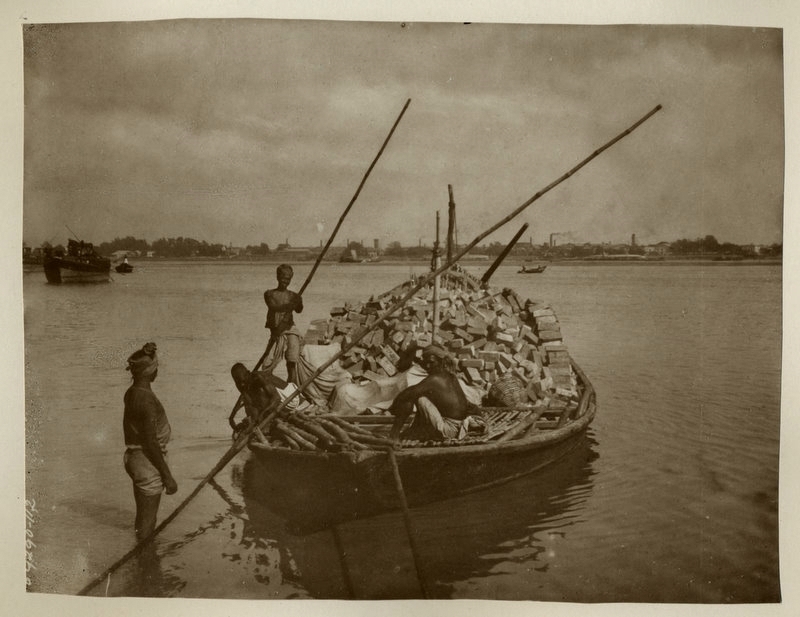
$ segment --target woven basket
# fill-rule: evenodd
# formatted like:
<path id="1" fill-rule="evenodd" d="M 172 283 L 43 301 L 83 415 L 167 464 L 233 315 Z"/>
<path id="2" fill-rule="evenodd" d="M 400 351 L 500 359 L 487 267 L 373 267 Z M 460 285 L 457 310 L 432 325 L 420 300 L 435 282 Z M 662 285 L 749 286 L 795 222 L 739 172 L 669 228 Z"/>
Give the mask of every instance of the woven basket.
<path id="1" fill-rule="evenodd" d="M 497 380 L 491 387 L 488 394 L 488 404 L 495 405 L 501 407 L 513 407 L 524 403 L 526 399 L 526 387 L 522 380 L 511 373 L 506 373 Z"/>

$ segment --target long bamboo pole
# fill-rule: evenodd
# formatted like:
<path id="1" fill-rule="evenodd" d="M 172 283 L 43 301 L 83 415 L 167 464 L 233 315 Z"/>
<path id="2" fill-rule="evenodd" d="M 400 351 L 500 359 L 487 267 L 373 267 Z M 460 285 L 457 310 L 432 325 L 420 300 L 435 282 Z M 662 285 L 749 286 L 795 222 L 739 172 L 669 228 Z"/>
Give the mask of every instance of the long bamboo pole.
<path id="1" fill-rule="evenodd" d="M 116 562 L 102 575 L 95 579 L 81 590 L 78 595 L 84 595 L 129 559 L 139 552 L 144 545 L 170 523 L 214 476 L 243 448 L 252 433 L 259 430 L 274 418 L 285 406 L 281 406 L 263 420 L 263 424 L 251 428 L 239 436 L 229 450 L 183 502 L 160 524 L 155 528 L 151 535 L 141 541 L 131 550 Z M 366 171 L 353 196 L 340 217 L 326 244 L 321 252 L 299 291 L 301 295 L 309 284 L 347 215 L 358 197 L 370 174 L 386 147 L 411 102 L 411 98 L 407 100 L 376 155 Z M 266 349 L 256 364 L 253 370 L 257 370 L 261 365 L 275 344 L 276 340 L 271 338 Z M 242 405 L 243 398 L 240 394 L 233 408 L 232 413 Z M 305 382 L 303 389 L 307 387 L 309 382 Z"/>
<path id="2" fill-rule="evenodd" d="M 338 221 L 326 244 L 314 264 L 311 270 L 299 292 L 301 296 L 314 275 L 319 265 L 335 237 L 344 220 L 360 193 L 366 181 L 375 165 L 385 149 L 395 130 L 411 102 L 410 97 L 406 102 L 381 147 L 364 175 L 353 196 Z"/>
<path id="3" fill-rule="evenodd" d="M 632 132 L 662 108 L 660 104 L 627 129 L 605 144 L 557 179 L 542 189 L 495 224 L 475 238 L 453 257 L 452 261 L 444 264 L 420 279 L 407 293 L 384 312 L 382 316 L 375 320 L 371 325 L 363 327 L 352 335 L 351 341 L 343 346 L 341 350 L 324 363 L 296 390 L 279 405 L 280 411 L 305 389 L 319 376 L 353 347 L 365 336 L 383 324 L 390 317 L 404 306 L 413 295 L 423 287 L 429 284 L 435 277 L 448 269 L 488 236 L 520 214 L 525 209 L 548 192 L 567 179 L 603 152 Z M 264 423 L 260 423 L 260 428 L 264 429 Z M 250 433 L 249 429 L 244 434 Z"/>
<path id="4" fill-rule="evenodd" d="M 528 227 L 528 223 L 525 223 L 519 230 L 508 244 L 481 278 L 482 285 L 487 285 L 492 275 L 510 252 L 511 250 Z"/>
<path id="5" fill-rule="evenodd" d="M 637 128 L 663 107 L 658 105 L 633 125 L 598 149 L 556 180 L 539 191 L 494 225 L 479 235 L 454 256 L 452 260 L 422 278 L 401 298 L 385 311 L 381 317 L 355 333 L 350 342 L 319 367 L 291 394 L 285 399 L 265 418 L 257 424 L 242 432 L 234 443 L 207 475 L 198 484 L 192 492 L 162 523 L 157 526 L 151 534 L 80 591 L 77 595 L 84 595 L 135 554 L 173 520 L 213 477 L 230 462 L 247 443 L 256 426 L 263 430 L 296 397 L 306 390 L 320 374 L 336 362 L 365 336 L 381 325 L 402 307 L 419 290 L 430 283 L 436 275 L 441 274 L 464 256 L 482 240 L 517 216 L 532 203 L 564 181 L 600 154 Z"/>
<path id="6" fill-rule="evenodd" d="M 350 201 L 339 218 L 323 249 L 317 257 L 313 266 L 297 294 L 302 295 L 307 287 L 310 283 L 316 271 L 327 252 L 347 215 L 358 197 L 372 170 L 383 153 L 408 107 L 412 99 L 408 98 L 406 102 L 390 130 L 378 152 L 369 166 Z M 276 343 L 277 342 L 271 337 L 267 347 L 257 362 L 253 370 L 258 370 Z M 241 394 L 235 403 L 232 413 L 238 409 L 242 403 Z"/>

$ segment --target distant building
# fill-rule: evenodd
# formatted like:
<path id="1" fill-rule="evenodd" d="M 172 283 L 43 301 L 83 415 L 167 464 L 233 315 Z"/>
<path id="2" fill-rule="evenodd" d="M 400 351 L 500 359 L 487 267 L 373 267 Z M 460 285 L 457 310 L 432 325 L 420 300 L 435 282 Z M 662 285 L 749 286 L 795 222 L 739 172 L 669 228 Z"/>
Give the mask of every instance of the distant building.
<path id="1" fill-rule="evenodd" d="M 280 244 L 276 250 L 270 253 L 270 257 L 274 259 L 286 261 L 299 261 L 313 259 L 315 252 L 318 253 L 318 250 L 305 247 L 292 247 L 285 244 Z"/>
<path id="2" fill-rule="evenodd" d="M 653 255 L 664 256 L 670 253 L 670 242 L 660 242 L 652 245 L 648 245 L 644 247 L 645 254 L 649 255 Z"/>

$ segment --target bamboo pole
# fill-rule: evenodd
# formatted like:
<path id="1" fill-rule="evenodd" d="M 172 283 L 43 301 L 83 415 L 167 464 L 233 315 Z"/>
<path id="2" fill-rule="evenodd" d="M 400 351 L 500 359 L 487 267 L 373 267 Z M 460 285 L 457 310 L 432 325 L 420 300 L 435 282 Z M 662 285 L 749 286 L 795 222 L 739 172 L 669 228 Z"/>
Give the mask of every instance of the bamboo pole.
<path id="1" fill-rule="evenodd" d="M 434 277 L 433 300 L 433 312 L 432 335 L 433 340 L 436 336 L 439 328 L 440 316 L 439 307 L 441 278 L 438 274 Z M 440 219 L 439 212 L 437 209 L 436 214 L 436 233 L 433 254 L 433 270 L 437 270 L 441 265 L 441 261 L 439 244 L 440 238 Z"/>
<path id="2" fill-rule="evenodd" d="M 365 173 L 352 198 L 337 222 L 335 227 L 322 251 L 316 261 L 299 292 L 302 295 L 331 244 L 335 236 L 348 213 L 361 191 L 372 170 L 385 149 L 394 132 L 412 100 L 409 98 L 406 102 L 380 149 Z"/>
<path id="3" fill-rule="evenodd" d="M 365 336 L 387 321 L 391 316 L 403 307 L 414 294 L 432 281 L 435 276 L 442 273 L 465 255 L 485 238 L 517 216 L 530 205 L 559 184 L 567 179 L 607 149 L 629 134 L 662 108 L 661 104 L 656 107 L 627 129 L 605 144 L 557 179 L 538 192 L 494 225 L 479 235 L 454 256 L 452 262 L 448 262 L 422 278 L 403 296 L 390 307 L 377 319 L 373 323 L 358 330 L 353 334 L 350 342 L 344 345 L 340 351 L 316 369 L 314 373 L 279 405 L 274 413 L 280 412 L 297 396 L 302 392 L 321 374 L 337 361 Z M 263 429 L 266 424 L 266 420 L 258 425 Z"/>
<path id="4" fill-rule="evenodd" d="M 400 503 L 410 547 L 418 580 L 419 581 L 423 599 L 429 599 L 431 595 L 428 589 L 426 581 L 421 569 L 419 552 L 416 535 L 416 531 L 414 527 L 401 478 L 394 450 L 390 448 L 388 451 L 388 457 L 392 471 L 396 489 Z"/>
<path id="5" fill-rule="evenodd" d="M 449 196 L 448 209 L 448 224 L 446 254 L 446 258 L 448 263 L 452 261 L 453 251 L 456 250 L 454 233 L 455 235 L 455 209 L 456 205 L 453 196 L 453 189 L 452 185 L 448 184 L 448 192 Z"/>
<path id="6" fill-rule="evenodd" d="M 487 271 L 486 271 L 481 279 L 482 286 L 488 286 L 488 282 L 495 271 L 508 255 L 519 239 L 528 227 L 528 223 L 525 223 L 519 230 L 508 244 L 498 256 L 494 262 Z"/>
<path id="7" fill-rule="evenodd" d="M 298 292 L 301 296 L 311 281 L 316 271 L 327 252 L 347 215 L 354 204 L 374 167 L 384 151 L 389 141 L 393 135 L 399 123 L 411 102 L 410 97 L 406 102 L 375 157 L 369 166 L 350 201 L 339 218 L 323 249 L 318 256 L 312 268 Z M 276 343 L 271 336 L 267 347 L 257 362 L 253 370 L 258 370 Z M 242 403 L 241 394 L 235 403 L 232 413 L 238 409 Z"/>
<path id="8" fill-rule="evenodd" d="M 453 257 L 453 259 L 421 279 L 401 298 L 370 325 L 356 332 L 349 343 L 322 365 L 274 410 L 255 426 L 263 430 L 293 400 L 308 388 L 320 374 L 336 362 L 365 336 L 385 322 L 389 317 L 395 313 L 418 291 L 432 281 L 435 275 L 440 274 L 459 260 L 486 237 L 513 219 L 532 203 L 574 174 L 604 151 L 632 132 L 662 108 L 661 104 L 656 107 L 627 129 L 588 156 L 556 180 L 539 191 L 509 214 L 474 239 Z M 234 443 L 211 470 L 175 510 L 144 539 L 109 568 L 82 589 L 77 595 L 84 595 L 130 558 L 136 554 L 177 516 L 211 479 L 229 463 L 247 443 L 254 430 L 252 426 L 240 434 Z"/>

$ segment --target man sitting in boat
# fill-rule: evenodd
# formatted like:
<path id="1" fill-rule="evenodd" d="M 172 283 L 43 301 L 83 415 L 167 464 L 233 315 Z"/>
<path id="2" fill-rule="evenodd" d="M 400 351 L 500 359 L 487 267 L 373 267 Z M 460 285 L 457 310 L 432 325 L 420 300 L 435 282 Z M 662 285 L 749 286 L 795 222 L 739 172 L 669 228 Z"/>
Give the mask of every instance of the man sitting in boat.
<path id="1" fill-rule="evenodd" d="M 462 439 L 473 426 L 485 428 L 485 423 L 479 414 L 478 407 L 468 401 L 456 376 L 452 371 L 453 360 L 446 351 L 437 345 L 431 345 L 422 350 L 422 365 L 429 374 L 422 381 L 405 389 L 394 399 L 389 410 L 396 418 L 390 433 L 390 439 L 398 440 L 402 427 L 416 406 L 416 413 L 410 427 L 402 435 L 402 439 L 426 440 Z"/>
<path id="2" fill-rule="evenodd" d="M 299 359 L 300 347 L 300 333 L 294 324 L 293 312 L 301 313 L 303 309 L 302 297 L 298 294 L 287 289 L 293 277 L 293 268 L 286 264 L 278 266 L 276 273 L 278 284 L 276 289 L 269 290 L 264 293 L 264 299 L 268 309 L 265 327 L 269 329 L 271 343 L 274 347 L 274 359 L 271 368 L 280 361 L 281 355 L 285 356 L 288 378 L 289 382 L 297 383 L 296 365 Z"/>

